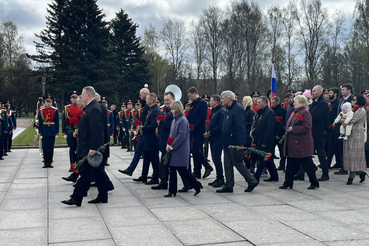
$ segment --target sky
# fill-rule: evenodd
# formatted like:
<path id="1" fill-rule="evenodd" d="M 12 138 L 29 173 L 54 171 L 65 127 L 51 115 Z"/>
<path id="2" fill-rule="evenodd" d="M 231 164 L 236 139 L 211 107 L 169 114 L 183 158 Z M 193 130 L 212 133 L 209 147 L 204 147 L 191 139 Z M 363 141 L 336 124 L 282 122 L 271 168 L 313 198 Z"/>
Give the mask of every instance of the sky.
<path id="1" fill-rule="evenodd" d="M 231 2 L 230 0 L 98 0 L 97 4 L 106 16 L 107 21 L 111 20 L 121 8 L 128 13 L 132 20 L 139 25 L 138 35 L 142 35 L 145 27 L 152 23 L 158 31 L 162 28 L 163 20 L 170 18 L 177 18 L 183 20 L 188 26 L 193 21 L 197 21 L 203 10 L 210 5 L 216 5 L 223 9 L 227 8 Z M 0 0 L 0 21 L 9 20 L 15 21 L 19 29 L 19 33 L 23 36 L 24 44 L 27 53 L 32 54 L 36 54 L 36 50 L 33 41 L 37 40 L 34 34 L 39 32 L 46 27 L 46 21 L 45 16 L 47 16 L 47 4 L 52 2 L 52 0 Z M 341 9 L 347 16 L 351 17 L 355 7 L 356 0 L 321 0 L 324 8 L 325 6 L 331 14 L 337 9 Z M 262 11 L 266 12 L 268 8 L 276 5 L 276 1 L 270 0 L 253 0 L 258 3 Z M 283 7 L 288 5 L 289 0 L 278 0 L 278 6 Z"/>

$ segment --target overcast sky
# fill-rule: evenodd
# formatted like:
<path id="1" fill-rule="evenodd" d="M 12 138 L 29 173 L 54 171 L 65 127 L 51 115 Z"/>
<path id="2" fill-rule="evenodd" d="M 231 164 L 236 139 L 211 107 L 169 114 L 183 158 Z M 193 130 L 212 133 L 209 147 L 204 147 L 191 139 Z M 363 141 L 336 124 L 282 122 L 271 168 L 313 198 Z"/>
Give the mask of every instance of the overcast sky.
<path id="1" fill-rule="evenodd" d="M 203 10 L 211 4 L 224 8 L 230 5 L 231 0 L 98 0 L 97 3 L 106 15 L 106 20 L 111 20 L 121 8 L 128 13 L 131 18 L 139 25 L 138 35 L 142 35 L 144 28 L 151 23 L 159 30 L 162 28 L 162 21 L 167 18 L 180 18 L 189 24 L 193 20 L 197 20 Z M 0 20 L 12 20 L 16 22 L 20 33 L 24 39 L 24 43 L 27 53 L 34 54 L 37 53 L 32 41 L 36 40 L 34 33 L 39 33 L 46 25 L 46 13 L 47 4 L 52 2 L 52 0 L 0 0 Z M 331 13 L 336 9 L 342 9 L 346 15 L 351 17 L 355 6 L 355 0 L 321 0 L 323 4 Z M 255 0 L 259 5 L 263 13 L 271 6 L 276 4 L 276 1 L 268 0 Z M 291 1 L 287 0 L 281 0 L 277 2 L 280 7 L 285 6 Z"/>

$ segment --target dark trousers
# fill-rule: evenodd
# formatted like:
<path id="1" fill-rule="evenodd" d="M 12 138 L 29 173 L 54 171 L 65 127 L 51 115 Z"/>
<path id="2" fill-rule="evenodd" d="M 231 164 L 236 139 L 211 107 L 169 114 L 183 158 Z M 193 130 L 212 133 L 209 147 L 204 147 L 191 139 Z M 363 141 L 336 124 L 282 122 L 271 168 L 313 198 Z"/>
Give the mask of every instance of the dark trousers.
<path id="1" fill-rule="evenodd" d="M 199 175 L 201 175 L 201 171 L 202 165 L 204 166 L 206 170 L 209 169 L 211 169 L 211 167 L 204 156 L 202 152 L 204 137 L 190 137 L 190 146 L 191 152 L 193 156 L 194 164 L 194 174 Z"/>
<path id="2" fill-rule="evenodd" d="M 45 163 L 46 164 L 51 164 L 52 160 L 53 160 L 54 148 L 55 140 L 55 136 L 43 136 L 42 139 L 42 146 Z"/>
<path id="3" fill-rule="evenodd" d="M 258 182 L 260 179 L 260 177 L 265 167 L 267 168 L 269 172 L 272 179 L 277 180 L 279 179 L 279 176 L 276 167 L 274 163 L 273 157 L 272 157 L 267 161 L 265 161 L 263 156 L 259 156 L 259 164 L 257 168 L 257 170 L 254 175 L 255 178 Z"/>
<path id="4" fill-rule="evenodd" d="M 145 151 L 144 153 L 144 157 L 142 173 L 141 175 L 144 180 L 147 178 L 149 169 L 150 163 L 152 164 L 153 172 L 152 180 L 158 180 L 159 178 L 159 154 L 158 152 L 160 151 Z"/>
<path id="5" fill-rule="evenodd" d="M 114 130 L 113 141 L 114 139 L 114 144 L 116 144 L 118 139 L 117 140 L 118 136 L 118 131 L 115 126 Z"/>
<path id="6" fill-rule="evenodd" d="M 143 144 L 142 139 L 143 138 L 139 137 L 138 142 L 135 148 L 134 156 L 128 168 L 126 169 L 131 173 L 133 173 L 137 166 L 140 160 L 140 158 L 143 152 Z"/>
<path id="7" fill-rule="evenodd" d="M 343 141 L 338 139 L 339 134 L 339 130 L 335 130 L 337 129 L 335 127 L 332 131 L 330 138 L 328 151 L 327 160 L 327 165 L 328 167 L 331 166 L 333 156 L 335 156 L 336 160 L 337 167 L 342 167 L 343 159 Z"/>
<path id="8" fill-rule="evenodd" d="M 12 141 L 13 133 L 8 133 L 8 135 L 7 142 L 5 148 L 6 146 L 6 151 L 10 151 L 10 150 L 12 146 Z"/>
<path id="9" fill-rule="evenodd" d="M 4 149 L 3 139 L 3 135 L 0 135 L 0 158 L 3 157 Z"/>
<path id="10" fill-rule="evenodd" d="M 119 140 L 121 144 L 122 147 L 126 147 L 126 141 L 125 143 L 126 139 L 125 132 L 124 132 L 122 127 L 120 127 L 119 130 Z"/>
<path id="11" fill-rule="evenodd" d="M 294 176 L 298 171 L 300 169 L 300 165 L 302 165 L 306 172 L 309 178 L 309 180 L 312 185 L 319 186 L 319 183 L 315 174 L 317 169 L 314 163 L 313 162 L 311 157 L 301 158 L 289 158 L 291 157 L 287 158 L 287 163 L 286 174 L 284 184 L 286 186 L 293 187 L 294 177 Z"/>
<path id="12" fill-rule="evenodd" d="M 248 184 L 254 184 L 259 182 L 252 176 L 250 172 L 243 163 L 243 160 L 239 161 L 236 160 L 234 156 L 237 150 L 235 149 L 229 149 L 229 148 L 224 150 L 224 164 L 226 181 L 225 186 L 232 188 L 234 187 L 234 172 L 233 167 L 237 167 L 236 168 L 243 177 Z"/>
<path id="13" fill-rule="evenodd" d="M 69 148 L 69 152 L 70 164 L 75 164 L 76 160 L 77 144 L 77 140 L 74 136 L 73 138 L 73 134 L 68 133 L 67 136 L 67 143 L 70 149 Z"/>
<path id="14" fill-rule="evenodd" d="M 366 165 L 368 169 L 369 167 L 369 149 L 366 149 L 365 151 Z M 368 142 L 369 140 L 369 139 L 367 140 Z"/>
<path id="15" fill-rule="evenodd" d="M 170 166 L 170 174 L 169 189 L 169 193 L 177 193 L 177 172 L 176 174 L 177 170 L 183 180 L 186 180 L 190 186 L 191 186 L 196 190 L 200 189 L 200 184 L 194 177 L 189 170 L 185 167 L 180 167 Z M 185 186 L 187 185 L 185 184 L 184 184 Z"/>
<path id="16" fill-rule="evenodd" d="M 92 178 L 94 178 L 98 189 L 98 197 L 102 200 L 107 200 L 107 191 L 108 191 L 107 187 L 106 176 L 107 176 L 104 170 L 104 165 L 103 163 L 99 166 L 95 168 L 90 165 L 89 165 L 87 161 L 85 161 L 82 165 L 79 172 L 80 173 L 80 177 L 77 182 L 74 191 L 71 197 L 77 201 L 82 201 L 84 194 L 86 194 L 90 187 Z"/>
<path id="17" fill-rule="evenodd" d="M 322 171 L 322 176 L 328 176 L 328 166 L 325 153 L 324 144 L 322 144 L 317 146 L 315 145 L 314 147 L 318 157 L 319 161 L 321 165 Z"/>
<path id="18" fill-rule="evenodd" d="M 127 126 L 125 129 L 125 142 L 127 143 L 125 143 L 128 149 L 131 149 L 132 146 L 130 146 L 130 141 L 131 143 L 130 138 L 130 131 L 129 133 Z"/>
<path id="19" fill-rule="evenodd" d="M 9 133 L 3 133 L 3 145 L 2 150 L 3 148 L 3 154 L 6 154 L 8 150 L 7 145 L 8 137 Z"/>
<path id="20" fill-rule="evenodd" d="M 222 159 L 221 161 L 222 150 L 223 146 L 222 141 L 210 141 L 211 153 L 212 159 L 214 163 L 216 171 L 216 178 L 219 180 L 224 180 L 223 172 Z"/>
<path id="21" fill-rule="evenodd" d="M 167 184 L 168 183 L 169 171 L 169 165 L 164 165 L 164 157 L 166 153 L 166 151 L 162 152 L 160 163 L 160 179 L 161 181 L 159 182 Z"/>

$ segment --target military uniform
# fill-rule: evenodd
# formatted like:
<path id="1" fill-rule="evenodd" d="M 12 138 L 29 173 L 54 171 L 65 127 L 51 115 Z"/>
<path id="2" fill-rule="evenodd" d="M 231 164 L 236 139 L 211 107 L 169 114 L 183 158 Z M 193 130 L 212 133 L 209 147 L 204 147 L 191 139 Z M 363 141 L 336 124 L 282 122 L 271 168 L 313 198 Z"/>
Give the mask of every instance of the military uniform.
<path id="1" fill-rule="evenodd" d="M 253 98 L 258 97 L 256 98 L 260 97 L 260 93 L 256 91 L 252 93 L 251 93 L 250 97 Z M 256 113 L 259 109 L 259 107 L 255 104 L 253 103 L 251 107 L 252 107 L 252 108 Z"/>
<path id="2" fill-rule="evenodd" d="M 126 148 L 126 139 L 125 130 L 124 119 L 124 115 L 126 108 L 125 102 L 121 104 L 121 108 L 122 110 L 118 113 L 117 126 L 118 133 L 119 139 L 120 144 L 121 142 L 121 149 Z"/>
<path id="3" fill-rule="evenodd" d="M 79 128 L 79 124 L 80 118 L 82 114 L 82 108 L 76 105 L 70 104 L 69 104 L 64 107 L 64 110 L 62 116 L 62 133 L 65 138 L 70 149 L 69 148 L 70 167 L 70 171 L 73 171 L 74 164 L 76 163 L 77 149 L 77 140 L 73 135 L 74 130 Z M 77 97 L 81 94 L 77 91 L 73 91 L 69 93 L 69 98 L 76 97 Z"/>
<path id="4" fill-rule="evenodd" d="M 38 118 L 39 120 L 39 134 L 42 139 L 42 143 L 44 162 L 44 168 L 52 168 L 53 156 L 54 150 L 55 138 L 57 138 L 59 134 L 59 116 L 58 109 L 52 106 L 50 108 L 43 106 L 40 110 Z M 54 99 L 49 93 L 42 98 L 46 101 L 53 101 Z"/>
<path id="5" fill-rule="evenodd" d="M 143 108 L 142 110 L 141 106 L 141 102 L 139 101 L 138 100 L 135 104 L 135 109 L 131 110 L 130 115 L 130 120 L 129 118 L 131 134 L 130 137 L 132 141 L 131 142 L 131 150 L 135 149 L 137 144 L 138 138 L 138 134 L 136 131 L 136 127 L 135 123 L 134 123 L 136 119 L 140 119 Z"/>
<path id="6" fill-rule="evenodd" d="M 128 108 L 131 107 L 133 105 L 132 100 L 128 100 L 126 104 L 127 105 L 127 109 L 124 112 L 123 123 L 125 130 L 126 141 L 127 151 L 128 152 L 132 150 L 132 139 L 130 135 L 131 135 L 131 113 L 132 109 Z"/>
<path id="7" fill-rule="evenodd" d="M 3 159 L 4 151 L 4 143 L 6 143 L 8 128 L 8 119 L 6 111 L 5 105 L 3 105 L 3 101 L 1 99 L 0 101 L 0 160 L 5 160 Z"/>
<path id="8" fill-rule="evenodd" d="M 6 140 L 6 144 L 4 146 L 4 152 L 11 152 L 12 142 L 13 132 L 16 128 L 17 127 L 16 116 L 14 111 L 10 109 L 11 104 L 8 100 L 5 104 L 7 109 L 6 111 L 8 118 L 8 136 Z"/>

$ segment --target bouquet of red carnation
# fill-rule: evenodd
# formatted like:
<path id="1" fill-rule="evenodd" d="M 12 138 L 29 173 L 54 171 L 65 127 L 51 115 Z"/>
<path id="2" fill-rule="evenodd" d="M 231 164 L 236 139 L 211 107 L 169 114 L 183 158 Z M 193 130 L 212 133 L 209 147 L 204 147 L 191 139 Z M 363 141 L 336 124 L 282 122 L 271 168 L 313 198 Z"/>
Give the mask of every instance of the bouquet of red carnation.
<path id="1" fill-rule="evenodd" d="M 165 116 L 166 115 L 160 115 L 156 117 L 156 121 L 160 121 L 164 120 Z"/>
<path id="2" fill-rule="evenodd" d="M 189 112 L 189 111 L 185 111 L 184 114 L 187 119 Z"/>
<path id="3" fill-rule="evenodd" d="M 293 127 L 296 123 L 300 121 L 302 122 L 304 120 L 302 116 L 299 114 L 297 113 L 292 116 L 293 118 L 293 116 L 297 118 L 291 123 L 290 127 Z M 287 136 L 288 133 L 287 130 L 285 134 L 284 134 L 279 142 L 279 144 L 282 144 Z"/>
<path id="4" fill-rule="evenodd" d="M 167 141 L 167 145 L 171 146 L 173 143 L 175 138 L 173 137 L 169 137 Z"/>
<path id="5" fill-rule="evenodd" d="M 134 123 L 136 127 L 143 124 L 137 117 L 134 122 Z"/>
<path id="6" fill-rule="evenodd" d="M 266 154 L 264 157 L 264 161 L 267 161 L 273 156 L 272 153 L 269 152 L 267 156 Z"/>
<path id="7" fill-rule="evenodd" d="M 276 116 L 276 120 L 279 124 L 283 118 L 283 116 Z"/>
<path id="8" fill-rule="evenodd" d="M 189 129 L 192 130 L 194 129 L 194 125 L 193 124 L 189 124 Z"/>
<path id="9" fill-rule="evenodd" d="M 78 129 L 80 122 L 80 117 L 78 116 L 72 116 L 69 121 L 71 127 L 75 129 Z"/>
<path id="10" fill-rule="evenodd" d="M 209 120 L 207 120 L 205 121 L 206 125 L 210 125 L 211 121 Z"/>

